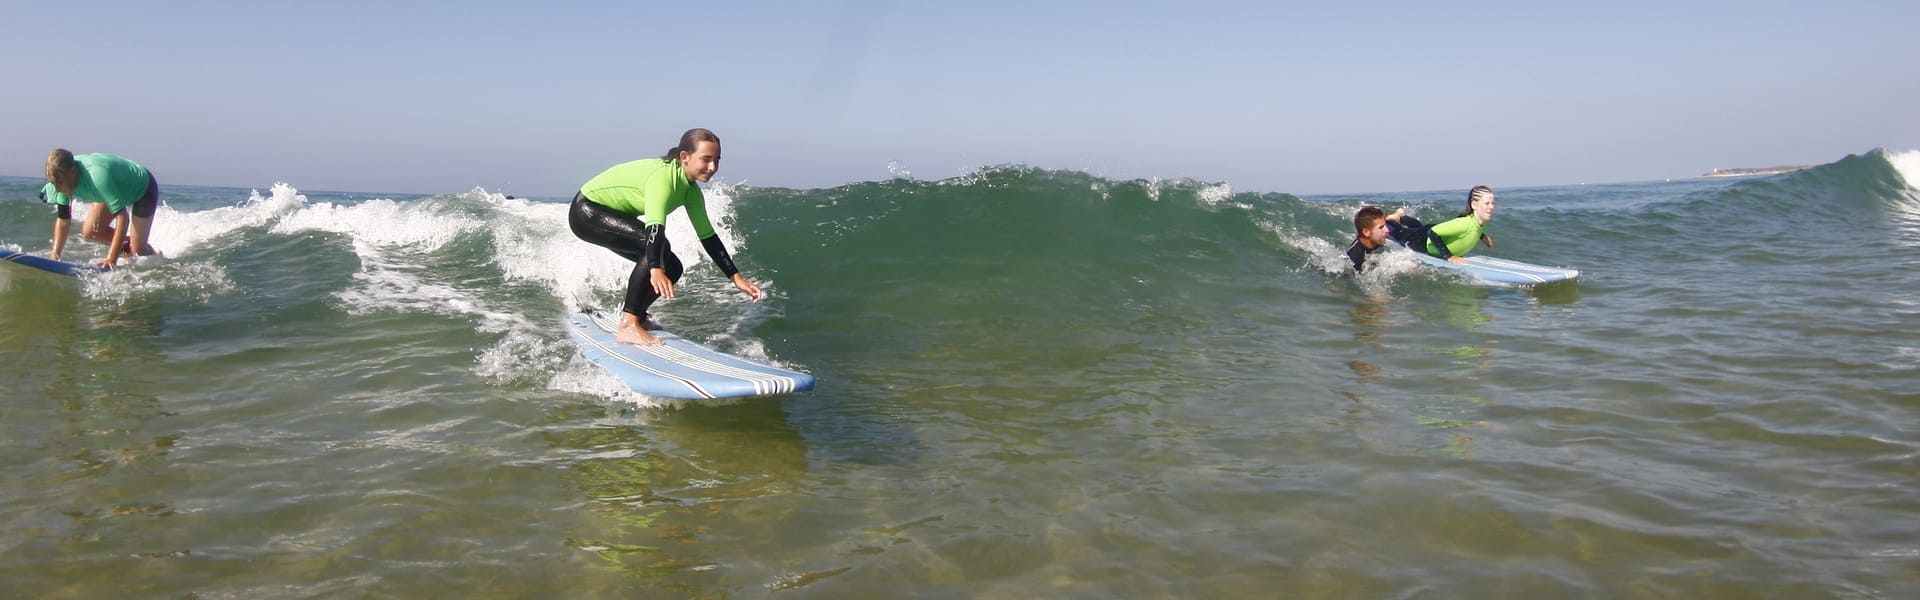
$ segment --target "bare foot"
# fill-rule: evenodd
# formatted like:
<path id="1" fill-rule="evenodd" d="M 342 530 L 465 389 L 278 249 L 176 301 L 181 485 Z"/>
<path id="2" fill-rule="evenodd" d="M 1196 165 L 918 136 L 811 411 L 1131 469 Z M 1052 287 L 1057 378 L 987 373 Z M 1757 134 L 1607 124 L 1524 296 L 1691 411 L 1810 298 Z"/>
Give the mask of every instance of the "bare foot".
<path id="1" fill-rule="evenodd" d="M 642 346 L 654 346 L 663 345 L 663 341 L 649 333 L 645 329 L 633 328 L 624 324 L 615 331 L 616 342 Z"/>

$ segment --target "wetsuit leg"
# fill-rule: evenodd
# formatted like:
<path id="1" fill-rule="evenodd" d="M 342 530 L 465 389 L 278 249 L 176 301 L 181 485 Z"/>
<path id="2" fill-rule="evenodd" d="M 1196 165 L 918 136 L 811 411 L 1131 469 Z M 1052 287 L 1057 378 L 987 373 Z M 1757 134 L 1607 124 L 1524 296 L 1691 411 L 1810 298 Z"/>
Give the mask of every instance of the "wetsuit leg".
<path id="1" fill-rule="evenodd" d="M 1389 232 L 1389 237 L 1416 251 L 1425 252 L 1428 227 L 1417 219 L 1410 216 L 1403 216 L 1396 221 L 1387 221 Z"/>
<path id="2" fill-rule="evenodd" d="M 647 263 L 648 239 L 644 224 L 637 216 L 624 214 L 597 204 L 577 194 L 569 210 L 569 226 L 576 236 L 583 240 L 608 249 L 636 264 L 630 275 L 623 311 L 643 318 L 649 306 L 659 297 L 652 287 Z M 662 266 L 671 281 L 677 284 L 683 272 L 683 266 L 663 238 Z"/>

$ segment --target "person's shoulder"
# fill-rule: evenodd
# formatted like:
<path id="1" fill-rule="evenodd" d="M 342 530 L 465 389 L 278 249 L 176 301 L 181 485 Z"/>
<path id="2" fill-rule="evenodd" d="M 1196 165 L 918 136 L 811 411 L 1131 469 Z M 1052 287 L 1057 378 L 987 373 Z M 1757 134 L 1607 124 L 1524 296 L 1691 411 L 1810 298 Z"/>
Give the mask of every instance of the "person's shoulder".
<path id="1" fill-rule="evenodd" d="M 1361 244 L 1360 240 L 1356 238 L 1345 251 L 1346 256 L 1355 263 L 1356 269 L 1365 261 L 1367 255 L 1378 249 L 1377 247 L 1370 249 Z"/>

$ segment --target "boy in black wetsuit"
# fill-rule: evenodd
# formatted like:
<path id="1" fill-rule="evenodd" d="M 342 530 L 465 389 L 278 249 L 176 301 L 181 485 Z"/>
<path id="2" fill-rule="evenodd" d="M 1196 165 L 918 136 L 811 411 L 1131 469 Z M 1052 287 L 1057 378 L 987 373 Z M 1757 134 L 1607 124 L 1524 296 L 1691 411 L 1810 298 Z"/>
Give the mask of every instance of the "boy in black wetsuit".
<path id="1" fill-rule="evenodd" d="M 1403 216 L 1403 211 L 1397 211 L 1391 216 L 1385 214 L 1381 208 L 1373 206 L 1364 206 L 1355 214 L 1354 221 L 1357 237 L 1346 251 L 1346 255 L 1353 262 L 1356 273 L 1361 271 L 1369 255 L 1383 248 L 1388 236 L 1387 221 Z"/>

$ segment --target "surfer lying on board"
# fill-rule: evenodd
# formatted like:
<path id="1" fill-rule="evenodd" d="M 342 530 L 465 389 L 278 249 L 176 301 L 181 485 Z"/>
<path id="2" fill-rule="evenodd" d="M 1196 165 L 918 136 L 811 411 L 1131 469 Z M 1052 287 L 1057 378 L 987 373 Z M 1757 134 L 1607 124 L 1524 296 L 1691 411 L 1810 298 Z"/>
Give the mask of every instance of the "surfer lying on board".
<path id="1" fill-rule="evenodd" d="M 50 187 L 43 187 L 44 200 L 57 205 L 50 258 L 60 260 L 70 227 L 72 198 L 77 197 L 93 201 L 81 227 L 83 239 L 108 245 L 107 257 L 97 265 L 111 270 L 123 255 L 153 255 L 157 253 L 148 243 L 159 196 L 157 181 L 147 169 L 128 159 L 105 153 L 75 155 L 65 149 L 55 149 L 47 156 L 45 175 Z"/>
<path id="2" fill-rule="evenodd" d="M 671 250 L 665 231 L 665 217 L 683 205 L 706 253 L 739 290 L 756 303 L 763 297 L 760 288 L 740 274 L 708 219 L 702 191 L 695 182 L 708 182 L 717 171 L 721 156 L 720 140 L 709 130 L 698 128 L 684 132 L 678 144 L 660 158 L 636 160 L 616 165 L 589 180 L 576 195 L 569 210 L 569 227 L 580 239 L 608 249 L 636 264 L 631 274 L 616 338 L 621 343 L 658 346 L 662 342 L 646 330 L 659 328 L 650 322 L 646 310 L 657 298 L 674 298 L 674 286 L 683 273 L 683 265 Z"/>
<path id="3" fill-rule="evenodd" d="M 1495 205 L 1495 195 L 1490 187 L 1482 185 L 1470 189 L 1466 210 L 1449 220 L 1433 225 L 1425 225 L 1413 217 L 1403 215 L 1403 211 L 1395 211 L 1399 218 L 1388 219 L 1389 236 L 1413 249 L 1456 263 L 1465 263 L 1464 256 L 1482 242 L 1492 248 L 1493 242 L 1485 232 L 1485 225 L 1492 217 Z"/>

